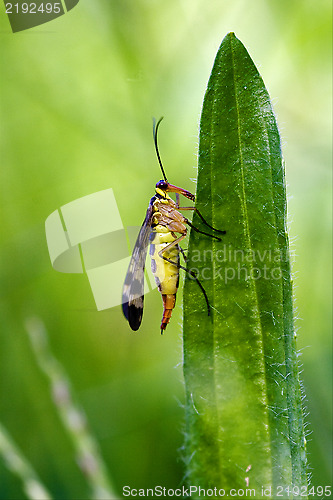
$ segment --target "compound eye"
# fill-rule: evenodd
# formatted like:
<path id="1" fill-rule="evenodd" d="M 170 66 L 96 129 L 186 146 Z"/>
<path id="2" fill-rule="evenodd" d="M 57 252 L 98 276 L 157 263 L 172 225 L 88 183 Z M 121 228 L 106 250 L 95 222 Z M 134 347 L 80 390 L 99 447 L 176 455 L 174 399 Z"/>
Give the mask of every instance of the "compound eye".
<path id="1" fill-rule="evenodd" d="M 156 184 L 156 188 L 158 188 L 162 190 L 167 190 L 168 184 L 168 183 L 163 180 L 161 180 Z"/>

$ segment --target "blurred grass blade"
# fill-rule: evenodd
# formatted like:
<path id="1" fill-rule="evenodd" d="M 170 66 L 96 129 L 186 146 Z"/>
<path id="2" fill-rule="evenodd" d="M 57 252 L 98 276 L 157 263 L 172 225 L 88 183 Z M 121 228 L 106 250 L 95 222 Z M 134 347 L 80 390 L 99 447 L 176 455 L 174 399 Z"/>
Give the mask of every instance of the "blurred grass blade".
<path id="1" fill-rule="evenodd" d="M 221 242 L 191 231 L 188 260 L 190 268 L 196 269 L 212 305 L 212 315 L 208 317 L 202 293 L 194 281 L 187 278 L 184 294 L 184 373 L 186 388 L 186 457 L 190 483 L 203 487 L 244 488 L 247 484 L 259 493 L 262 485 L 271 487 L 307 486 L 304 430 L 294 332 L 288 237 L 286 231 L 286 202 L 284 176 L 279 134 L 267 90 L 247 51 L 234 34 L 230 33 L 224 38 L 216 58 L 204 100 L 200 128 L 199 163 L 197 194 L 197 206 L 213 227 L 228 231 Z M 193 225 L 201 227 L 200 219 L 194 216 Z"/>
<path id="2" fill-rule="evenodd" d="M 89 431 L 84 413 L 73 400 L 69 379 L 66 375 L 64 369 L 58 361 L 53 355 L 49 347 L 47 335 L 44 325 L 39 318 L 34 317 L 26 320 L 26 328 L 38 363 L 41 369 L 48 378 L 51 385 L 53 398 L 55 405 L 64 427 L 70 438 L 76 451 L 76 459 L 89 484 L 93 500 L 116 500 L 117 498 L 111 486 L 106 467 L 101 456 L 97 442 Z"/>
<path id="3" fill-rule="evenodd" d="M 28 499 L 31 500 L 51 500 L 51 495 L 50 494 L 41 482 L 31 465 L 19 450 L 12 440 L 5 428 L 0 423 L 0 454 L 10 471 L 17 475 L 21 480 L 23 484 L 23 488 Z"/>

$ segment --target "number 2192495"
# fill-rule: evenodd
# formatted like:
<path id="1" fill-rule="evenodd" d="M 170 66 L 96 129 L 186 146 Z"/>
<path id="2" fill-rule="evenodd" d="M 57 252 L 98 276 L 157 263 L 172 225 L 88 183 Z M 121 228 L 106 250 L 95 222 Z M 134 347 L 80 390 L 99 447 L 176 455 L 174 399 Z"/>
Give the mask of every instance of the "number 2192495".
<path id="1" fill-rule="evenodd" d="M 291 497 L 295 498 L 308 497 L 313 497 L 320 496 L 321 498 L 326 497 L 331 497 L 331 486 L 319 486 L 315 487 L 313 486 L 309 488 L 305 486 L 298 487 L 298 486 L 289 487 L 277 486 L 276 497 Z"/>
<path id="2" fill-rule="evenodd" d="M 24 2 L 22 3 L 6 3 L 5 5 L 7 14 L 17 14 L 21 13 L 25 14 L 29 13 L 30 14 L 44 13 L 49 14 L 53 13 L 57 14 L 61 12 L 61 2 L 53 3 L 41 3 L 38 7 L 36 3 L 30 3 Z"/>

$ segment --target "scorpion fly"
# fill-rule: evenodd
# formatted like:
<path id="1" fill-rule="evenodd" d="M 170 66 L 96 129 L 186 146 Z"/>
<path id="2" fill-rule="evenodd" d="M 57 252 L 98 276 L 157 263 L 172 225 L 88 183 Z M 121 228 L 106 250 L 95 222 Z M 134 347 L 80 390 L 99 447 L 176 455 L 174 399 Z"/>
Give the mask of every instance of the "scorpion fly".
<path id="1" fill-rule="evenodd" d="M 163 301 L 163 314 L 160 328 L 162 334 L 170 320 L 176 300 L 176 295 L 179 283 L 179 269 L 186 271 L 197 283 L 202 291 L 206 302 L 208 315 L 210 315 L 210 306 L 206 292 L 204 288 L 197 277 L 195 272 L 180 264 L 180 251 L 186 260 L 183 251 L 179 244 L 187 235 L 187 226 L 191 227 L 194 231 L 221 241 L 219 237 L 206 233 L 193 226 L 191 222 L 181 214 L 180 210 L 187 211 L 191 210 L 196 212 L 204 224 L 214 231 L 224 234 L 226 232 L 214 228 L 206 222 L 197 207 L 181 207 L 179 203 L 179 196 L 181 195 L 194 202 L 196 196 L 186 190 L 173 185 L 168 182 L 162 163 L 157 142 L 157 135 L 158 129 L 163 117 L 157 123 L 153 122 L 153 135 L 156 153 L 163 177 L 163 179 L 157 182 L 155 189 L 156 193 L 150 200 L 146 215 L 136 241 L 123 288 L 122 304 L 123 312 L 132 330 L 138 330 L 142 322 L 144 299 L 144 274 L 147 249 L 150 243 L 151 268 Z M 176 203 L 168 194 L 175 193 Z"/>

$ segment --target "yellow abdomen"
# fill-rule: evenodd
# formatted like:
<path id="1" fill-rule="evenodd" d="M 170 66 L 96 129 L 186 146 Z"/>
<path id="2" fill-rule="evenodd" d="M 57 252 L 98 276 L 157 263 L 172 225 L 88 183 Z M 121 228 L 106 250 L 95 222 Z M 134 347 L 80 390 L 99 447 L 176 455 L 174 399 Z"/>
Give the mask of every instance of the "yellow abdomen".
<path id="1" fill-rule="evenodd" d="M 159 252 L 176 239 L 168 229 L 164 226 L 160 224 L 154 227 L 151 237 L 150 253 L 151 259 L 151 267 L 160 292 L 163 294 L 176 294 L 178 288 L 179 276 L 179 252 L 178 245 L 174 246 L 162 253 L 165 258 L 170 259 L 171 263 L 160 257 Z"/>

